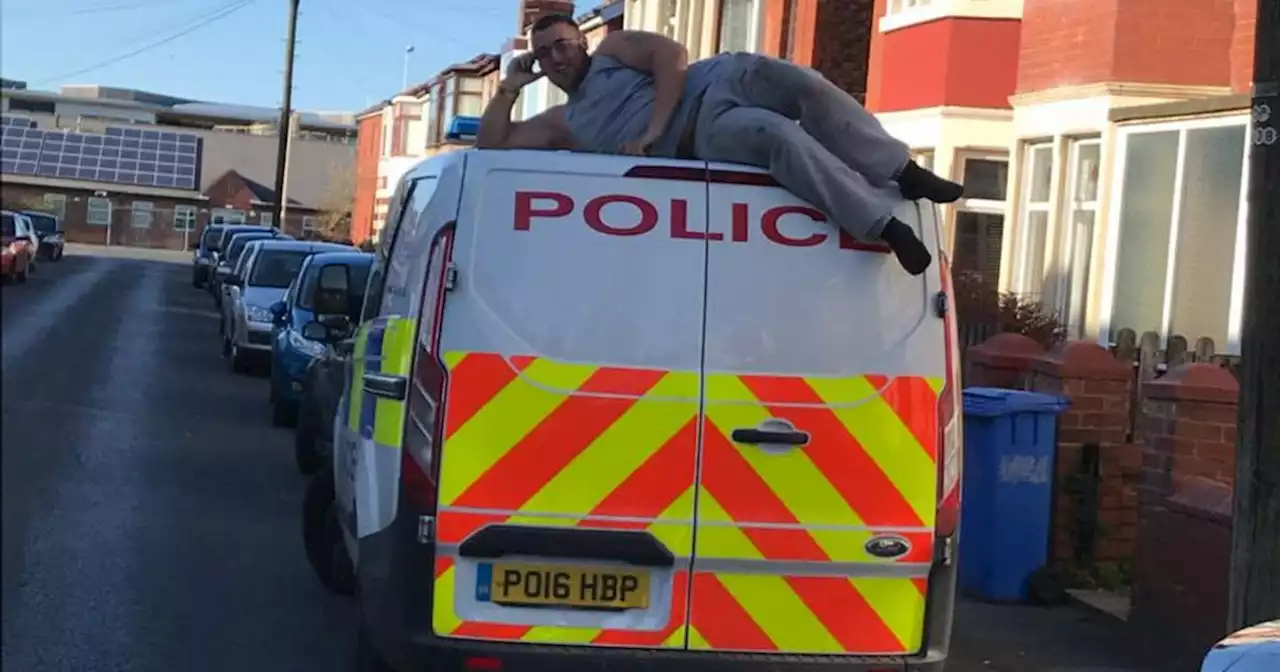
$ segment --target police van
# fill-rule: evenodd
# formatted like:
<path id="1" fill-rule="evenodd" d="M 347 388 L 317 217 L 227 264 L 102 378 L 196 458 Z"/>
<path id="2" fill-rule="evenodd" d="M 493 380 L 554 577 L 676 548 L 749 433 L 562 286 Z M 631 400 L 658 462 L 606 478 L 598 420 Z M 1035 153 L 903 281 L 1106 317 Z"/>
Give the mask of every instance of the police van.
<path id="1" fill-rule="evenodd" d="M 954 593 L 961 451 L 956 349 L 947 264 L 935 207 L 906 201 L 896 212 L 933 250 L 936 264 L 920 278 L 906 274 L 887 250 L 840 233 L 817 211 L 753 168 L 676 160 L 529 151 L 467 150 L 431 158 L 410 171 L 398 185 L 378 247 L 334 430 L 333 511 L 355 579 L 360 670 L 699 670 L 940 670 L 946 660 Z"/>

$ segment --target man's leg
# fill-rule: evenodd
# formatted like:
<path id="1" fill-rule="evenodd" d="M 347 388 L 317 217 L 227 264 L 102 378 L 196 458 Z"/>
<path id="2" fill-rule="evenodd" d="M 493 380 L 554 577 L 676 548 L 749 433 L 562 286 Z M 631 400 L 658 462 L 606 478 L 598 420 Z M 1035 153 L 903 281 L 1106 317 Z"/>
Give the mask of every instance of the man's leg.
<path id="1" fill-rule="evenodd" d="M 911 200 L 925 198 L 938 202 L 953 202 L 962 195 L 962 186 L 941 178 L 911 162 L 907 146 L 887 133 L 882 124 L 851 96 L 837 87 L 816 71 L 787 61 L 759 55 L 743 55 L 740 60 L 734 88 L 744 104 L 764 107 L 797 121 L 804 130 L 843 162 L 861 173 L 873 184 L 880 186 L 896 181 L 904 196 Z"/>
<path id="2" fill-rule="evenodd" d="M 820 142 L 784 116 L 760 107 L 732 107 L 700 123 L 696 139 L 696 155 L 703 160 L 742 163 L 766 168 L 780 184 L 827 215 L 833 223 L 863 241 L 882 240 L 891 246 L 904 268 L 914 275 L 922 274 L 931 262 L 931 255 L 910 227 L 892 216 L 893 204 L 887 200 L 861 175 L 824 148 Z"/>

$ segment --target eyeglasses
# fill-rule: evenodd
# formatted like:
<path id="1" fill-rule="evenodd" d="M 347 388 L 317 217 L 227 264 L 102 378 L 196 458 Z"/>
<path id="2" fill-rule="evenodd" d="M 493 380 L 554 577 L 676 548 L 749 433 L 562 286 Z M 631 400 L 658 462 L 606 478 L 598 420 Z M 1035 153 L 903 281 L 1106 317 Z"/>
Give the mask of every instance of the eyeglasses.
<path id="1" fill-rule="evenodd" d="M 574 48 L 582 46 L 581 40 L 577 40 L 565 38 L 561 38 L 556 40 L 550 44 L 535 48 L 532 52 L 536 60 L 544 60 L 553 54 L 565 54 L 571 52 Z"/>

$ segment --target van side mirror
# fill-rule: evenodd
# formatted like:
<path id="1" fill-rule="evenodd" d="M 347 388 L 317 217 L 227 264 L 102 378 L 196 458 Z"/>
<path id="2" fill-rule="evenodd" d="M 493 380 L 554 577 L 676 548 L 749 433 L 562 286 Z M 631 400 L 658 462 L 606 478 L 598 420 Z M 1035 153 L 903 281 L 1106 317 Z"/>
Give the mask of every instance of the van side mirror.
<path id="1" fill-rule="evenodd" d="M 243 278 L 234 273 L 228 273 L 222 281 L 222 283 L 229 286 L 242 287 L 244 286 Z"/>

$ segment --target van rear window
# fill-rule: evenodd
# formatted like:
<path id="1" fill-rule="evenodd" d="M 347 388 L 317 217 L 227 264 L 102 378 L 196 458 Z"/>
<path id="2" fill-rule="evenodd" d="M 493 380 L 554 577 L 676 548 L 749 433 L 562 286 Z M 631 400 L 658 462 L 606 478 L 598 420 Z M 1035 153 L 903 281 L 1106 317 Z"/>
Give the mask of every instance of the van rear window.
<path id="1" fill-rule="evenodd" d="M 16 222 L 14 217 L 9 214 L 4 214 L 2 221 L 2 235 L 7 236 L 16 236 Z"/>

